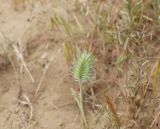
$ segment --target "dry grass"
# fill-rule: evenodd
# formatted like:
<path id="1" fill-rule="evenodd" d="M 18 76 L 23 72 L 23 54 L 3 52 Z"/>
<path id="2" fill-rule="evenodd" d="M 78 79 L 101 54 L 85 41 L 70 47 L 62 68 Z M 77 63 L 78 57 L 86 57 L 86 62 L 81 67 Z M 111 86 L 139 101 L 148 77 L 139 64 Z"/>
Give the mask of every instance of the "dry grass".
<path id="1" fill-rule="evenodd" d="M 160 113 L 159 86 L 160 82 L 160 60 L 159 56 L 160 52 L 160 40 L 159 36 L 160 32 L 160 0 L 87 0 L 72 0 L 68 2 L 71 4 L 63 10 L 63 7 L 59 7 L 62 12 L 55 9 L 51 9 L 50 15 L 50 27 L 51 33 L 59 32 L 60 37 L 55 37 L 63 44 L 64 50 L 64 56 L 69 70 L 72 68 L 74 58 L 78 56 L 79 51 L 86 50 L 94 55 L 95 59 L 95 74 L 90 83 L 85 84 L 84 93 L 83 95 L 84 109 L 90 129 L 103 129 L 107 128 L 114 129 L 159 129 Z M 12 52 L 12 57 L 8 54 L 9 52 L 6 46 L 3 48 L 15 72 L 15 75 L 17 79 L 17 84 L 20 83 L 20 76 L 24 76 L 22 72 L 17 71 L 18 68 L 25 71 L 33 84 L 36 82 L 26 62 L 23 52 L 20 51 L 21 46 L 19 46 L 14 43 L 12 46 L 8 45 Z M 41 86 L 44 80 L 47 76 L 48 69 L 56 55 L 53 55 L 43 69 L 42 75 L 36 86 L 36 89 L 31 98 L 21 93 L 18 99 L 20 106 L 24 105 L 28 107 L 30 112 L 26 123 L 27 125 L 23 128 L 29 128 L 34 115 L 34 107 L 40 91 L 42 87 Z M 15 0 L 14 5 L 22 4 L 26 4 L 27 0 Z M 14 57 L 18 58 L 20 62 L 16 62 Z M 62 4 L 66 2 L 62 0 Z M 59 110 L 58 106 L 54 106 Z"/>

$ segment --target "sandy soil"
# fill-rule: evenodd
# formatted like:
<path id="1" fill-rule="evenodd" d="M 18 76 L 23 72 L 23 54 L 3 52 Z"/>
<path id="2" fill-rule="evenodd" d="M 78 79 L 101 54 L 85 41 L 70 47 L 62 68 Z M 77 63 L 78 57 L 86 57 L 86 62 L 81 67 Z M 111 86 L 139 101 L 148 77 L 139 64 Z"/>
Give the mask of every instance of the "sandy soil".
<path id="1" fill-rule="evenodd" d="M 0 40 L 1 44 L 0 67 L 1 68 L 0 81 L 0 129 L 45 129 L 79 129 L 80 127 L 79 116 L 78 118 L 79 112 L 73 101 L 71 94 L 70 89 L 74 84 L 68 75 L 68 68 L 64 57 L 63 48 L 63 43 L 57 35 L 60 33 L 53 33 L 51 29 L 50 21 L 50 17 L 52 14 L 52 9 L 57 9 L 61 2 L 62 1 L 54 2 L 57 0 L 42 0 L 30 2 L 18 0 L 0 0 Z M 12 63 L 17 67 L 14 71 L 6 56 L 15 57 L 15 52 L 10 49 L 10 45 L 17 44 L 19 42 L 20 48 L 23 52 L 24 60 L 34 79 L 35 83 L 32 82 L 31 79 L 23 66 L 20 67 L 22 63 L 20 59 Z M 44 67 L 49 64 L 49 66 L 44 74 L 44 78 L 39 91 L 37 97 L 34 96 L 37 87 L 40 81 L 43 76 Z M 17 81 L 16 75 L 18 75 L 19 81 Z"/>
<path id="2" fill-rule="evenodd" d="M 54 11 L 64 17 L 70 16 L 72 8 L 72 3 L 65 0 L 0 0 L 0 78 L 0 129 L 81 129 L 81 125 L 79 112 L 70 90 L 72 88 L 78 89 L 77 84 L 70 75 L 70 69 L 67 65 L 64 52 L 64 45 L 65 37 L 60 30 L 53 31 L 51 23 L 51 17 L 54 16 Z M 93 127 L 93 129 L 103 129 L 107 128 L 107 122 L 105 114 L 107 112 L 102 110 L 103 106 L 101 102 L 106 103 L 103 97 L 107 95 L 112 99 L 118 114 L 121 118 L 120 119 L 124 125 L 129 123 L 126 128 L 129 129 L 133 129 L 140 128 L 139 125 L 143 128 L 150 126 L 158 110 L 153 112 L 151 111 L 152 95 L 152 87 L 147 93 L 145 101 L 144 99 L 146 105 L 141 110 L 141 102 L 142 92 L 140 89 L 134 100 L 130 97 L 127 103 L 123 97 L 123 92 L 130 95 L 129 90 L 123 91 L 125 80 L 125 74 L 128 74 L 130 83 L 135 82 L 133 75 L 137 76 L 138 72 L 132 67 L 127 72 L 120 75 L 115 68 L 112 67 L 112 60 L 115 60 L 116 54 L 116 47 L 112 50 L 108 50 L 107 56 L 105 59 L 101 59 L 101 55 L 95 60 L 96 64 L 95 68 L 97 73 L 96 78 L 97 79 L 93 85 L 93 89 L 96 94 L 97 99 L 91 96 L 91 90 L 84 94 L 89 96 L 86 100 L 88 105 L 85 108 L 89 121 Z M 78 40 L 75 34 L 74 39 L 78 45 L 81 43 L 80 47 L 86 46 L 84 39 Z M 102 47 L 97 40 L 94 47 L 97 51 L 101 51 Z M 94 103 L 94 99 L 96 99 L 98 110 L 89 110 L 96 108 L 88 102 Z M 158 119 L 153 129 L 159 128 L 159 124 L 160 119 Z M 135 121 L 130 119 L 131 115 L 137 116 Z M 157 56 L 159 47 L 154 49 Z M 147 83 L 142 84 L 142 91 L 146 84 Z M 137 66 L 139 71 L 142 67 Z M 40 89 L 36 92 L 39 85 Z M 89 29 L 89 26 L 84 29 Z M 138 59 L 135 58 L 135 63 Z M 132 114 L 136 111 L 137 114 Z M 148 87 L 152 86 L 150 83 Z M 153 65 L 155 62 L 151 62 Z"/>

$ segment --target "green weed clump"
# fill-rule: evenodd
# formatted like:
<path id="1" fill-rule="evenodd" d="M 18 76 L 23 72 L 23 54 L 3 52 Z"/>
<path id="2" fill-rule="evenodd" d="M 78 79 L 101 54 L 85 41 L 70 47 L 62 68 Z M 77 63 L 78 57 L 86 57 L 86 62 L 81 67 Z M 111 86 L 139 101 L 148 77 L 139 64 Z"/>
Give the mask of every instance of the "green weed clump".
<path id="1" fill-rule="evenodd" d="M 86 51 L 82 53 L 75 61 L 73 69 L 73 76 L 75 80 L 79 82 L 80 92 L 77 96 L 73 90 L 74 95 L 73 93 L 76 102 L 79 108 L 81 114 L 81 118 L 86 128 L 88 128 L 88 124 L 86 120 L 83 106 L 83 83 L 89 80 L 90 80 L 92 73 L 93 63 L 94 59 L 92 55 Z"/>

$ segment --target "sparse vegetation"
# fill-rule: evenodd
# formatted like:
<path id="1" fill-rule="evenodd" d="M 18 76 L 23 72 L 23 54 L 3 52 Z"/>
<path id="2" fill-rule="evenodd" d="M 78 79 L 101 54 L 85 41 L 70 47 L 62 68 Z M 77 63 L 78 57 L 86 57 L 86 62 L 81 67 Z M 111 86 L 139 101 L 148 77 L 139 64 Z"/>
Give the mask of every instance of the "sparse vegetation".
<path id="1" fill-rule="evenodd" d="M 16 0 L 8 1 L 0 0 L 2 4 L 0 6 L 0 13 L 2 16 L 0 19 L 0 79 L 0 128 L 15 129 L 47 129 L 51 128 L 56 129 L 80 129 L 84 128 L 93 129 L 160 129 L 160 86 L 160 40 L 159 36 L 160 32 L 160 0 L 59 0 Z M 72 97 L 70 90 L 72 88 Z"/>

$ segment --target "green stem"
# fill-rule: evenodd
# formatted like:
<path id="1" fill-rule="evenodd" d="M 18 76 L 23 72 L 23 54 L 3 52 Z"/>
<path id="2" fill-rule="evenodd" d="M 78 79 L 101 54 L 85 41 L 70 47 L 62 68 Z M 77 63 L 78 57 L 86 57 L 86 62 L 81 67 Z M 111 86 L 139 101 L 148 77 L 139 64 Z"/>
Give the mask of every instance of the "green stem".
<path id="1" fill-rule="evenodd" d="M 88 125 L 85 117 L 83 105 L 83 86 L 81 81 L 79 82 L 80 86 L 80 97 L 79 95 L 80 100 L 79 98 L 80 104 L 80 110 L 83 121 L 84 124 L 87 128 L 88 126 Z"/>

